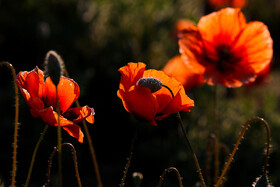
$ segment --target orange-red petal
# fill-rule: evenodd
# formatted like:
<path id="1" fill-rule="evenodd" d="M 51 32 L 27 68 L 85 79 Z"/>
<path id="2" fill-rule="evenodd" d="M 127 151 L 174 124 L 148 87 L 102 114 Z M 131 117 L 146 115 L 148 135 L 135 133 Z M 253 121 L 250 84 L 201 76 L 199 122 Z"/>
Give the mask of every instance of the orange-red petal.
<path id="1" fill-rule="evenodd" d="M 160 120 L 169 115 L 180 111 L 190 111 L 192 106 L 193 108 L 194 106 L 194 101 L 188 97 L 185 93 L 185 91 L 183 87 L 181 87 L 180 91 L 176 94 L 174 98 L 160 113 L 160 114 L 162 114 L 155 119 Z"/>
<path id="2" fill-rule="evenodd" d="M 72 105 L 75 100 L 79 97 L 80 91 L 78 84 L 72 79 L 67 78 L 63 76 L 62 76 L 58 85 L 58 94 L 59 98 L 60 108 L 63 114 L 71 105 Z M 51 80 L 50 77 L 48 77 L 45 82 L 45 101 L 47 105 L 52 106 L 56 106 L 56 87 Z"/>
<path id="3" fill-rule="evenodd" d="M 86 119 L 89 123 L 94 123 L 94 109 L 87 106 L 83 106 L 85 107 L 80 107 L 70 108 L 67 112 L 63 114 L 63 116 L 72 121 L 74 122 L 72 123 L 78 123 Z"/>
<path id="4" fill-rule="evenodd" d="M 31 107 L 30 111 L 33 116 L 33 117 L 40 118 L 46 123 L 52 126 L 58 126 L 58 114 L 53 109 L 53 107 L 49 107 L 41 110 L 39 110 L 32 108 Z M 73 123 L 73 122 L 65 118 L 61 115 L 60 118 L 60 125 L 63 126 L 72 125 Z"/>
<path id="5" fill-rule="evenodd" d="M 144 63 L 138 62 L 140 63 L 129 63 L 125 66 L 119 69 L 119 72 L 122 74 L 121 79 L 119 87 L 121 90 L 128 91 L 132 85 L 135 85 L 138 80 L 142 77 L 145 70 L 146 65 Z"/>
<path id="6" fill-rule="evenodd" d="M 173 78 L 172 78 L 168 76 L 162 71 L 158 71 L 153 69 L 149 69 L 144 72 L 143 77 L 151 77 L 157 79 L 161 81 L 163 85 L 168 86 L 172 91 L 174 95 L 176 95 L 180 89 L 181 83 L 180 83 Z M 161 89 L 156 92 L 155 92 L 152 94 L 156 96 L 159 107 L 158 109 L 158 113 L 162 113 L 160 112 L 173 100 L 172 95 L 169 90 L 163 87 Z"/>
<path id="7" fill-rule="evenodd" d="M 182 60 L 181 56 L 178 55 L 170 59 L 167 63 L 163 69 L 163 72 L 167 74 L 169 76 L 173 77 L 178 81 L 182 83 L 186 91 L 188 91 L 192 89 L 197 86 L 201 85 L 204 82 L 202 74 L 195 73 L 195 71 Z"/>
<path id="8" fill-rule="evenodd" d="M 226 8 L 216 12 L 214 12 L 201 18 L 197 25 L 199 32 L 200 32 L 205 45 L 216 46 L 216 47 L 220 45 L 221 44 L 229 45 L 230 46 L 233 41 L 235 41 L 236 38 L 242 30 L 246 25 L 246 21 L 245 17 L 242 12 L 238 9 L 230 8 Z"/>
<path id="9" fill-rule="evenodd" d="M 44 85 L 43 78 L 43 72 L 37 67 L 32 70 L 33 71 L 27 72 L 28 71 L 21 72 L 17 75 L 16 82 L 22 94 L 27 102 L 28 103 L 31 97 L 40 97 L 42 96 L 43 88 L 43 83 Z"/>
<path id="10" fill-rule="evenodd" d="M 243 56 L 243 60 L 239 63 L 244 66 L 249 66 L 253 69 L 255 73 L 258 73 L 267 67 L 268 65 L 271 61 L 273 54 L 273 47 L 272 49 L 273 42 L 267 27 L 263 23 L 255 21 L 256 22 L 250 22 L 244 29 L 240 35 L 237 39 L 235 45 L 234 43 L 233 51 L 238 54 Z"/>
<path id="11" fill-rule="evenodd" d="M 194 73 L 200 74 L 204 73 L 205 69 L 203 65 L 199 62 L 203 61 L 203 52 L 204 54 L 203 45 L 204 45 L 202 40 L 201 35 L 197 28 L 198 27 L 193 26 L 183 30 L 178 34 L 179 41 L 178 39 L 179 49 L 179 50 L 182 55 L 181 56 L 182 59 L 190 69 L 192 69 Z"/>
<path id="12" fill-rule="evenodd" d="M 152 95 L 150 90 L 149 89 L 144 87 L 132 86 L 130 90 L 126 93 L 125 94 L 123 102 L 125 102 L 126 108 L 127 106 L 127 111 L 133 114 L 137 117 L 144 119 L 148 121 L 152 124 L 156 125 L 154 119 L 159 107 L 157 100 L 154 95 Z"/>
<path id="13" fill-rule="evenodd" d="M 83 132 L 82 132 L 80 127 L 78 125 L 75 124 L 67 126 L 61 127 L 68 132 L 68 134 L 74 137 L 81 143 L 83 143 L 83 139 L 84 137 Z"/>

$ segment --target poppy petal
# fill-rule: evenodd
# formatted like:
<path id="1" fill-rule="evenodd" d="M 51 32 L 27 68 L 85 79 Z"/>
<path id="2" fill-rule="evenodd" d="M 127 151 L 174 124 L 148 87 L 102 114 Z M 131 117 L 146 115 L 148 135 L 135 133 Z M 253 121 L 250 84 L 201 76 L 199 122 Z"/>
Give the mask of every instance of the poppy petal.
<path id="1" fill-rule="evenodd" d="M 28 95 L 27 97 L 26 92 L 27 91 L 31 97 L 40 97 L 42 96 L 43 80 L 43 72 L 37 67 L 32 70 L 33 71 L 27 72 L 28 71 L 21 72 L 17 75 L 16 82 L 21 92 L 25 98 L 26 99 L 28 99 Z M 23 89 L 27 90 L 25 91 L 21 90 Z"/>
<path id="2" fill-rule="evenodd" d="M 181 57 L 188 67 L 193 70 L 193 72 L 200 74 L 202 74 L 205 70 L 205 69 L 199 62 L 203 61 L 203 44 L 201 36 L 197 28 L 198 27 L 193 26 L 183 30 L 184 31 L 179 32 L 178 37 L 179 38 L 178 42 L 179 46 L 179 50 L 181 54 Z"/>
<path id="3" fill-rule="evenodd" d="M 151 77 L 157 79 L 161 81 L 163 85 L 168 86 L 166 87 L 170 88 L 174 95 L 176 95 L 180 89 L 179 87 L 181 86 L 182 88 L 182 84 L 175 80 L 175 79 L 168 76 L 162 71 L 159 71 L 151 69 L 145 71 L 143 77 Z M 163 87 L 164 88 L 162 88 L 156 92 L 155 92 L 152 94 L 156 96 L 159 106 L 158 113 L 162 113 L 160 112 L 173 100 L 172 95 L 169 90 Z"/>
<path id="4" fill-rule="evenodd" d="M 144 63 L 140 63 L 141 62 L 137 63 L 129 63 L 125 66 L 119 69 L 119 73 L 120 72 L 122 76 L 121 77 L 120 85 L 119 87 L 121 90 L 128 91 L 131 86 L 136 84 L 136 83 L 142 76 L 145 70 L 146 65 Z"/>
<path id="5" fill-rule="evenodd" d="M 40 118 L 46 123 L 52 126 L 58 126 L 58 114 L 53 109 L 53 107 L 49 107 L 42 110 L 38 110 L 33 108 L 30 109 L 30 111 L 33 117 Z M 73 122 L 67 119 L 60 115 L 60 126 L 64 126 L 73 125 Z"/>
<path id="6" fill-rule="evenodd" d="M 173 77 L 178 81 L 182 83 L 186 91 L 188 91 L 204 83 L 202 74 L 198 74 L 189 66 L 182 60 L 181 56 L 178 55 L 170 59 L 167 63 L 163 69 L 163 72 L 167 74 L 169 76 Z"/>
<path id="7" fill-rule="evenodd" d="M 153 94 L 152 96 L 150 89 L 144 87 L 132 86 L 129 92 L 125 93 L 124 98 L 125 105 L 128 112 L 132 113 L 136 116 L 140 118 L 144 119 L 148 121 L 152 124 L 156 125 L 155 121 L 154 123 L 154 118 L 158 110 L 159 106 L 157 100 Z"/>
<path id="8" fill-rule="evenodd" d="M 243 56 L 243 60 L 239 63 L 243 66 L 249 66 L 253 69 L 255 73 L 259 73 L 261 71 L 266 68 L 271 61 L 273 54 L 273 42 L 272 40 L 269 32 L 267 26 L 260 22 L 254 21 L 256 22 L 250 22 L 240 35 L 237 40 L 234 46 L 233 50 L 234 52 Z"/>
<path id="9" fill-rule="evenodd" d="M 70 136 L 71 134 L 71 136 L 76 138 L 80 143 L 83 143 L 84 134 L 83 133 L 81 130 L 81 127 L 75 124 L 71 125 L 65 126 L 62 128 L 67 131 Z"/>
<path id="10" fill-rule="evenodd" d="M 77 123 L 82 121 L 86 119 L 89 123 L 94 123 L 94 109 L 87 106 L 82 107 L 70 108 L 67 112 L 63 114 L 64 117 L 72 121 L 74 122 L 72 123 Z"/>
<path id="11" fill-rule="evenodd" d="M 60 108 L 63 114 L 67 109 L 68 109 L 79 96 L 80 92 L 80 89 L 77 83 L 73 80 L 62 76 L 58 85 L 58 92 L 59 98 Z M 51 80 L 50 77 L 48 77 L 45 82 L 45 101 L 47 105 L 56 107 L 56 87 Z"/>
<path id="12" fill-rule="evenodd" d="M 181 87 L 180 91 L 177 93 L 172 101 L 173 102 L 170 102 L 168 106 L 166 106 L 164 110 L 162 110 L 160 114 L 163 114 L 156 117 L 157 120 L 160 120 L 169 115 L 180 111 L 190 111 L 192 106 L 193 108 L 194 106 L 194 101 L 188 97 L 185 93 L 185 92 L 184 88 Z"/>
<path id="13" fill-rule="evenodd" d="M 206 44 L 208 43 L 213 46 L 217 46 L 221 44 L 227 45 L 231 45 L 231 44 L 239 34 L 242 29 L 246 26 L 246 21 L 245 17 L 242 12 L 238 9 L 230 8 L 225 8 L 217 12 L 214 12 L 201 18 L 197 26 L 200 32 L 202 37 Z"/>

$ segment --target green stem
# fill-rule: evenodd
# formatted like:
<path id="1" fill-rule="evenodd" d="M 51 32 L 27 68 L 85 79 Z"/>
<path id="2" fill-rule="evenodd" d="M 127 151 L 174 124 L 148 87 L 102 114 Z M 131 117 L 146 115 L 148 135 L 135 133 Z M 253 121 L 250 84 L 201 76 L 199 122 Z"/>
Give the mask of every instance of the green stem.
<path id="1" fill-rule="evenodd" d="M 215 132 L 215 136 L 214 153 L 214 166 L 215 170 L 214 177 L 214 181 L 216 182 L 218 178 L 219 174 L 220 167 L 219 156 L 220 148 L 219 135 L 220 131 L 218 123 L 218 117 L 217 100 L 217 85 L 215 85 L 214 88 L 213 100 L 214 102 L 214 116 Z"/>
<path id="2" fill-rule="evenodd" d="M 197 157 L 195 153 L 189 140 L 187 136 L 187 134 L 184 128 L 182 120 L 179 112 L 177 112 L 177 118 L 179 119 L 179 123 L 182 130 L 184 136 L 186 140 L 188 146 L 192 154 L 193 158 L 194 159 L 198 174 L 199 174 L 199 177 L 201 181 L 203 187 L 206 187 L 206 185 L 202 174 L 201 171 Z"/>
<path id="3" fill-rule="evenodd" d="M 158 186 L 159 187 L 161 187 L 163 181 L 166 174 L 172 171 L 174 171 L 176 174 L 178 179 L 179 185 L 179 187 L 183 187 L 182 183 L 182 179 L 180 174 L 178 170 L 174 167 L 169 167 L 171 168 L 165 169 L 165 170 L 161 176 L 160 175 L 160 180 Z"/>
<path id="4" fill-rule="evenodd" d="M 177 117 L 179 121 L 180 126 L 182 130 L 184 136 L 186 140 L 188 146 L 192 154 L 193 158 L 194 159 L 198 174 L 199 174 L 199 177 L 203 186 L 204 187 L 206 187 L 205 181 L 201 172 L 201 171 L 197 157 L 195 153 L 189 140 L 186 132 L 184 128 L 182 120 L 179 112 L 177 112 Z M 164 87 L 169 90 L 169 91 L 171 94 L 173 99 L 174 99 L 174 95 L 172 91 L 168 86 L 164 85 L 161 85 Z"/>
<path id="5" fill-rule="evenodd" d="M 91 138 L 87 125 L 85 121 L 82 121 L 83 125 L 83 129 L 84 128 L 88 143 L 93 163 L 96 176 L 97 180 L 98 187 L 103 187 L 103 186 L 100 173 L 98 163 L 97 161 L 95 152 L 94 147 L 92 142 L 92 138 Z M 64 73 L 66 77 L 69 77 L 69 75 L 67 71 L 65 65 L 64 68 Z M 79 104 L 78 98 L 75 102 L 76 106 L 79 107 L 80 107 L 80 102 Z"/>
<path id="6" fill-rule="evenodd" d="M 38 149 L 41 142 L 42 141 L 45 134 L 47 130 L 48 126 L 49 125 L 46 125 L 38 140 L 33 152 L 31 161 L 28 173 L 25 184 L 25 185 L 23 186 L 28 187 L 32 172 L 33 167 L 35 160 L 37 152 Z"/>
<path id="7" fill-rule="evenodd" d="M 130 151 L 130 155 L 128 159 L 126 160 L 128 160 L 126 164 L 124 174 L 121 180 L 121 182 L 120 187 L 123 187 L 125 183 L 126 175 L 127 177 L 128 169 L 129 169 L 133 154 L 134 146 L 135 142 L 137 138 L 137 132 L 136 132 L 133 139 L 131 143 Z"/>
<path id="8" fill-rule="evenodd" d="M 14 129 L 14 133 L 13 150 L 13 157 L 12 168 L 12 172 L 11 187 L 15 187 L 15 185 L 16 181 L 15 181 L 17 165 L 16 166 L 17 160 L 17 146 L 18 128 L 19 110 L 19 96 L 18 88 L 16 82 L 16 75 L 15 70 L 12 65 L 8 62 L 2 62 L 1 61 L 0 66 L 4 65 L 10 69 L 12 73 L 13 79 L 14 88 L 15 96 L 15 116 Z"/>
<path id="9" fill-rule="evenodd" d="M 83 187 L 82 186 L 79 173 L 78 170 L 78 165 L 76 151 L 74 146 L 70 143 L 63 143 L 62 146 L 65 146 L 66 145 L 70 147 L 72 151 L 73 157 L 74 166 L 77 180 L 78 184 L 79 187 Z"/>
<path id="10" fill-rule="evenodd" d="M 215 187 L 219 187 L 220 183 L 221 185 L 222 180 L 226 173 L 233 159 L 234 155 L 235 155 L 240 143 L 243 138 L 244 135 L 250 124 L 254 121 L 260 121 L 265 126 L 267 134 L 267 147 L 266 151 L 265 162 L 263 170 L 264 177 L 265 175 L 266 177 L 267 171 L 269 157 L 270 147 L 270 142 L 271 136 L 270 129 L 268 124 L 264 119 L 259 117 L 255 117 L 247 121 L 242 130 L 240 134 L 233 150 L 228 159 L 220 176 L 216 183 Z"/>
<path id="11" fill-rule="evenodd" d="M 79 173 L 78 170 L 78 165 L 76 151 L 74 146 L 70 143 L 64 143 L 63 142 L 62 147 L 67 145 L 68 146 L 71 148 L 73 156 L 73 160 L 76 176 L 78 184 L 79 187 L 83 187 L 82 186 Z M 48 167 L 46 175 L 47 178 L 45 186 L 48 187 L 50 182 L 50 172 L 52 164 L 52 161 L 56 153 L 57 151 L 58 153 L 58 148 L 56 147 L 54 147 L 54 149 L 49 158 L 48 163 Z"/>
<path id="12" fill-rule="evenodd" d="M 57 147 L 54 147 L 54 149 L 49 158 L 48 162 L 48 166 L 46 176 L 46 180 L 47 178 L 45 186 L 48 187 L 49 187 L 50 179 L 50 175 L 51 171 L 52 161 L 57 151 Z"/>
<path id="13" fill-rule="evenodd" d="M 61 139 L 61 134 L 60 117 L 60 107 L 58 93 L 58 86 L 56 86 L 56 96 L 57 104 L 56 109 L 58 116 L 58 124 L 57 131 L 58 141 L 57 139 L 58 143 L 58 186 L 61 187 L 62 187 L 62 156 Z"/>

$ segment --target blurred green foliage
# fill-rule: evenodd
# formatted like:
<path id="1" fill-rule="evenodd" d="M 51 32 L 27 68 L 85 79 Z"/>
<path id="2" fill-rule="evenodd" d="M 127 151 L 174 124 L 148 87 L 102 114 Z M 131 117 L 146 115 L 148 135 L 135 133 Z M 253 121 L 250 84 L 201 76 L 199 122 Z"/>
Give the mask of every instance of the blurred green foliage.
<path id="1" fill-rule="evenodd" d="M 14 1 L 0 0 L 0 60 L 12 63 L 17 71 L 31 71 L 36 65 L 41 68 L 47 51 L 56 50 L 63 58 L 70 75 L 81 87 L 80 103 L 96 108 L 95 124 L 89 126 L 99 163 L 104 186 L 116 186 L 120 183 L 133 135 L 137 129 L 139 135 L 135 147 L 135 151 L 127 179 L 127 186 L 132 186 L 132 173 L 137 171 L 143 173 L 142 187 L 156 186 L 160 176 L 165 169 L 172 166 L 177 168 L 181 173 L 184 186 L 195 186 L 199 179 L 191 156 L 178 125 L 175 114 L 159 122 L 159 127 L 154 127 L 144 122 L 137 121 L 126 112 L 116 94 L 119 85 L 120 73 L 116 70 L 130 62 L 143 61 L 150 68 L 161 69 L 170 58 L 179 54 L 177 42 L 173 34 L 175 22 L 182 17 L 197 22 L 209 9 L 204 0 L 114 0 L 30 0 Z M 243 10 L 248 20 L 261 20 L 268 26 L 274 41 L 274 64 L 269 83 L 252 88 L 227 89 L 218 85 L 218 120 L 221 127 L 221 140 L 226 146 L 221 152 L 221 162 L 224 162 L 246 121 L 255 116 L 263 117 L 270 124 L 272 131 L 272 150 L 269 169 L 269 176 L 274 186 L 280 186 L 280 153 L 279 149 L 280 141 L 280 110 L 279 106 L 280 90 L 278 85 L 280 80 L 278 60 L 280 24 L 280 2 L 276 0 L 251 0 Z M 202 171 L 206 166 L 207 155 L 212 155 L 209 137 L 214 130 L 213 109 L 213 87 L 205 85 L 187 94 L 194 100 L 196 105 L 190 113 L 182 113 L 183 120 L 187 128 L 190 139 L 201 163 Z M 265 136 L 264 128 L 256 122 L 246 133 L 230 169 L 224 186 L 233 187 L 250 186 L 261 173 L 264 158 Z M 13 117 L 14 105 L 10 72 L 1 67 L 0 80 L 1 127 L 0 134 L 0 176 L 7 186 L 9 182 L 12 161 Z M 33 149 L 45 124 L 39 119 L 33 119 L 25 102 L 21 96 L 20 115 L 17 185 L 22 185 L 25 181 Z M 56 143 L 56 129 L 52 127 L 48 131 L 39 149 L 30 183 L 30 186 L 40 186 L 44 184 L 48 157 Z M 96 181 L 87 143 L 80 144 L 74 139 L 64 132 L 63 142 L 72 142 L 78 151 L 79 168 L 83 186 L 96 186 Z M 68 186 L 76 186 L 75 176 L 70 151 L 63 152 L 63 169 L 64 184 Z M 171 174 L 165 178 L 164 186 L 177 186 L 176 176 Z M 55 186 L 57 166 L 55 160 L 52 172 L 52 185 Z"/>

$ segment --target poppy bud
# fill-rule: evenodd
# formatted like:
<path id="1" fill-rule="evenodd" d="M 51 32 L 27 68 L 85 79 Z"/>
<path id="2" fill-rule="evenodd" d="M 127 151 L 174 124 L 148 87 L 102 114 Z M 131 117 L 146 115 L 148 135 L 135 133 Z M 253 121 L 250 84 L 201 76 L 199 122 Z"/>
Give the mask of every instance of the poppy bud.
<path id="1" fill-rule="evenodd" d="M 145 87 L 149 88 L 151 91 L 151 93 L 153 93 L 161 89 L 162 87 L 162 82 L 160 80 L 153 78 L 149 77 L 151 78 L 141 78 L 137 81 L 136 85 L 138 86 Z"/>
<path id="2" fill-rule="evenodd" d="M 53 83 L 57 86 L 63 73 L 64 64 L 62 59 L 61 58 L 56 52 L 51 50 L 51 51 L 48 52 L 45 59 L 45 74 L 50 77 Z"/>
<path id="3" fill-rule="evenodd" d="M 143 179 L 143 174 L 139 172 L 135 172 L 132 174 L 134 185 L 136 187 L 140 187 L 141 185 L 141 183 Z"/>

